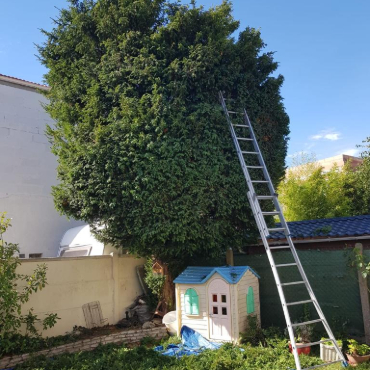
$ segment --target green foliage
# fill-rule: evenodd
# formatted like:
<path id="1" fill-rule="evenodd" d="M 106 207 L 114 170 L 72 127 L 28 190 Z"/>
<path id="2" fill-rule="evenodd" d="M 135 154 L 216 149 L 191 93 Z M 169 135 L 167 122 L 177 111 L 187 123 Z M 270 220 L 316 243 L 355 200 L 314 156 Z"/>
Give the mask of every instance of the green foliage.
<path id="1" fill-rule="evenodd" d="M 44 79 L 52 88 L 47 94 L 50 102 L 46 109 L 57 124 L 47 130 L 53 151 L 58 157 L 58 177 L 61 184 L 53 188 L 55 204 L 60 213 L 103 227 L 95 230 L 98 238 L 118 246 L 123 245 L 135 254 L 186 264 L 188 259 L 206 255 L 210 259 L 218 257 L 231 245 L 235 248 L 243 246 L 246 237 L 257 230 L 248 204 L 246 185 L 218 99 L 218 91 L 223 89 L 226 97 L 235 98 L 235 108 L 247 107 L 274 183 L 283 176 L 287 144 L 289 118 L 285 112 L 280 93 L 283 76 L 272 77 L 278 65 L 273 58 L 273 52 L 263 52 L 265 46 L 258 30 L 247 28 L 234 39 L 239 23 L 233 19 L 231 3 L 227 1 L 211 9 L 162 0 L 90 0 L 80 1 L 74 0 L 68 9 L 62 10 L 52 32 L 43 31 L 47 41 L 39 47 L 40 60 L 49 70 Z"/>
<path id="2" fill-rule="evenodd" d="M 159 340 L 155 338 L 150 336 L 146 336 L 140 340 L 140 344 L 144 346 L 151 347 L 157 344 L 158 344 Z"/>
<path id="3" fill-rule="evenodd" d="M 266 342 L 263 330 L 262 330 L 257 316 L 255 315 L 251 315 L 247 316 L 247 323 L 248 323 L 246 331 L 240 334 L 241 339 L 241 343 L 244 343 L 249 344 L 255 346 L 262 344 L 260 345 L 265 345 Z"/>
<path id="4" fill-rule="evenodd" d="M 161 299 L 164 285 L 165 284 L 166 276 L 164 275 L 158 274 L 154 272 L 153 271 L 152 267 L 155 260 L 151 258 L 148 258 L 145 264 L 145 282 L 151 291 L 152 294 L 159 300 Z"/>
<path id="5" fill-rule="evenodd" d="M 336 341 L 338 345 L 338 346 L 342 348 L 343 344 L 343 341 L 341 340 L 337 340 L 336 338 Z M 324 344 L 329 346 L 333 346 L 334 345 L 332 341 L 327 341 L 329 342 L 325 342 Z M 322 337 L 321 340 L 326 340 L 329 338 Z"/>
<path id="6" fill-rule="evenodd" d="M 19 251 L 18 245 L 13 243 L 9 243 L 4 240 L 3 235 L 10 226 L 10 219 L 7 219 L 5 213 L 0 213 L 0 355 L 11 352 L 22 346 L 28 341 L 28 337 L 34 337 L 38 335 L 37 325 L 41 323 L 43 331 L 54 326 L 58 318 L 56 314 L 50 313 L 45 315 L 44 319 L 40 319 L 33 312 L 32 308 L 25 313 L 22 309 L 22 305 L 29 301 L 31 294 L 35 293 L 45 287 L 46 283 L 46 273 L 47 269 L 46 265 L 38 265 L 31 275 L 21 274 L 17 273 L 17 268 L 21 263 L 17 255 Z M 18 335 L 23 327 L 25 329 L 26 337 Z"/>
<path id="7" fill-rule="evenodd" d="M 328 225 L 321 227 L 314 230 L 314 233 L 317 235 L 323 234 L 326 235 L 332 230 L 332 226 L 331 225 Z"/>
<path id="8" fill-rule="evenodd" d="M 367 279 L 370 273 L 370 262 L 366 257 L 361 251 L 360 248 L 354 247 L 349 256 L 349 260 L 350 266 L 355 268 L 360 272 L 363 279 Z"/>
<path id="9" fill-rule="evenodd" d="M 361 155 L 363 162 L 357 169 L 355 173 L 353 173 L 352 180 L 355 190 L 352 199 L 354 209 L 358 215 L 366 214 L 370 214 L 370 154 L 370 136 L 363 141 L 363 145 L 359 145 L 363 150 Z"/>
<path id="10" fill-rule="evenodd" d="M 327 172 L 324 172 L 322 167 L 315 162 L 315 158 L 303 154 L 294 158 L 293 163 L 294 168 L 286 171 L 285 177 L 280 183 L 278 187 L 279 199 L 282 203 L 285 217 L 289 221 L 338 217 L 358 214 L 354 206 L 353 199 L 355 195 L 355 183 L 353 179 L 355 175 L 348 164 L 341 170 L 336 166 Z M 318 233 L 327 234 L 332 229 L 329 224 L 324 230 L 318 230 Z"/>
<path id="11" fill-rule="evenodd" d="M 83 370 L 87 369 L 92 370 L 181 370 L 197 369 L 202 370 L 239 370 L 243 369 L 254 370 L 278 370 L 295 368 L 293 356 L 289 353 L 287 340 L 280 340 L 265 348 L 261 347 L 241 346 L 243 350 L 231 344 L 226 344 L 216 351 L 208 350 L 197 356 L 185 356 L 178 359 L 165 356 L 145 347 L 140 347 L 129 349 L 123 346 L 111 345 L 100 346 L 95 351 L 61 355 L 48 359 L 43 357 L 33 359 L 17 367 L 17 370 L 23 369 L 32 370 Z M 322 363 L 319 358 L 307 356 L 300 356 L 302 368 L 316 365 Z M 340 363 L 338 366 L 328 367 L 329 370 L 341 369 Z"/>
<path id="12" fill-rule="evenodd" d="M 351 354 L 355 354 L 361 356 L 367 355 L 370 354 L 370 348 L 368 345 L 364 344 L 359 344 L 356 340 L 352 339 L 349 339 L 348 342 L 348 353 Z"/>
<path id="13" fill-rule="evenodd" d="M 53 337 L 49 337 L 33 336 L 17 334 L 13 335 L 9 338 L 9 342 L 6 349 L 0 342 L 0 355 L 13 355 L 36 352 L 45 349 L 50 348 L 68 343 L 74 342 L 80 339 L 82 339 L 72 333 L 66 335 Z"/>

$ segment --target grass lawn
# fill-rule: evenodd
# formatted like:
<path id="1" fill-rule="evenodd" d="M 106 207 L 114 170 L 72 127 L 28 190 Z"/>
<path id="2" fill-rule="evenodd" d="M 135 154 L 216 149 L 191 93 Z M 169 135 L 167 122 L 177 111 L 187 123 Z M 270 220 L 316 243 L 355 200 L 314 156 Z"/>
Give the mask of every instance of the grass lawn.
<path id="1" fill-rule="evenodd" d="M 50 359 L 43 357 L 34 358 L 23 364 L 16 367 L 16 370 L 24 369 L 31 370 L 148 370 L 152 369 L 175 370 L 195 369 L 200 370 L 283 370 L 295 369 L 293 357 L 287 350 L 287 341 L 275 341 L 274 345 L 265 348 L 245 346 L 235 347 L 229 344 L 223 345 L 220 350 L 212 351 L 208 350 L 197 356 L 185 356 L 179 359 L 163 356 L 152 349 L 142 345 L 132 348 L 110 344 L 98 347 L 95 351 L 61 355 Z M 311 356 L 301 356 L 301 363 L 304 368 L 322 363 L 319 358 Z M 330 370 L 339 370 L 343 367 L 339 364 L 322 368 Z M 370 369 L 370 365 L 363 365 L 356 368 L 359 370 Z"/>

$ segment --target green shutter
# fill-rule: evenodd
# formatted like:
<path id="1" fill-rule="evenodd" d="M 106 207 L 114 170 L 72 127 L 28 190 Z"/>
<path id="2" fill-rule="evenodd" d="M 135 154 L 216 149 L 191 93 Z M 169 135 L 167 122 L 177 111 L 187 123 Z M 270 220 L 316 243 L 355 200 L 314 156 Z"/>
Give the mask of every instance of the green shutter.
<path id="1" fill-rule="evenodd" d="M 195 315 L 199 315 L 199 301 L 198 296 L 195 290 L 192 290 L 191 308 L 192 314 Z"/>
<path id="2" fill-rule="evenodd" d="M 254 292 L 252 287 L 250 287 L 248 288 L 247 299 L 247 314 L 250 314 L 255 312 L 254 297 Z"/>
<path id="3" fill-rule="evenodd" d="M 199 301 L 198 296 L 195 290 L 190 288 L 186 290 L 184 299 L 185 313 L 185 314 L 192 315 L 199 315 Z"/>

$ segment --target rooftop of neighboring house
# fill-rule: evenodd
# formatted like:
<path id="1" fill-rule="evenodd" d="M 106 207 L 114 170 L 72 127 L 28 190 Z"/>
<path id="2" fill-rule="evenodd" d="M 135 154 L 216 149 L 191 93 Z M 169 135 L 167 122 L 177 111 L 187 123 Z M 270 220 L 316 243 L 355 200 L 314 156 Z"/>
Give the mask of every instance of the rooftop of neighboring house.
<path id="1" fill-rule="evenodd" d="M 0 75 L 0 84 L 11 85 L 15 87 L 32 89 L 36 91 L 39 90 L 49 90 L 50 88 L 49 86 L 32 82 L 17 78 L 1 74 Z"/>
<path id="2" fill-rule="evenodd" d="M 287 222 L 293 239 L 321 239 L 344 238 L 368 236 L 370 240 L 370 215 L 360 215 L 362 216 L 342 217 L 333 218 Z M 271 239 L 278 240 L 283 240 L 285 237 L 283 232 L 273 232 L 271 235 Z M 279 227 L 280 223 L 275 226 Z"/>
<path id="3" fill-rule="evenodd" d="M 319 165 L 323 168 L 323 172 L 327 172 L 331 169 L 336 165 L 338 168 L 342 168 L 348 162 L 352 169 L 356 169 L 363 161 L 361 158 L 349 155 L 344 154 L 340 154 L 340 155 L 322 159 L 315 162 L 314 163 Z M 296 166 L 294 167 L 289 167 L 288 170 L 294 172 L 302 166 Z"/>
<path id="4" fill-rule="evenodd" d="M 347 162 L 350 162 L 350 165 L 352 169 L 354 169 L 360 165 L 363 161 L 361 158 L 356 157 L 344 154 L 343 154 L 319 160 L 316 162 L 323 167 L 324 172 L 329 171 L 335 164 L 340 168 L 344 166 Z"/>

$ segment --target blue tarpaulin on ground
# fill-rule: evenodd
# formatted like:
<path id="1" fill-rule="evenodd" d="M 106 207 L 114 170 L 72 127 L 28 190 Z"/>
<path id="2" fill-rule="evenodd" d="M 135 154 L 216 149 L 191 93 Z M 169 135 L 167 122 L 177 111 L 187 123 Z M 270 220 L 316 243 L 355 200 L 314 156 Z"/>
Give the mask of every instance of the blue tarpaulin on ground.
<path id="1" fill-rule="evenodd" d="M 217 343 L 209 341 L 197 332 L 186 326 L 182 326 L 181 332 L 182 344 L 177 345 L 171 344 L 164 350 L 163 346 L 157 346 L 155 349 L 156 351 L 161 352 L 162 355 L 169 356 L 181 357 L 185 355 L 197 355 L 207 349 L 219 349 L 223 343 Z"/>

